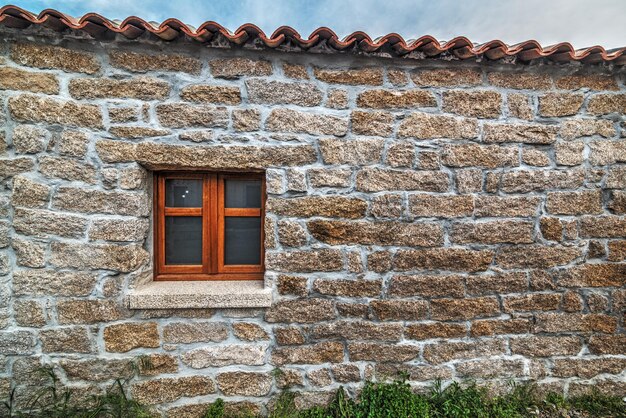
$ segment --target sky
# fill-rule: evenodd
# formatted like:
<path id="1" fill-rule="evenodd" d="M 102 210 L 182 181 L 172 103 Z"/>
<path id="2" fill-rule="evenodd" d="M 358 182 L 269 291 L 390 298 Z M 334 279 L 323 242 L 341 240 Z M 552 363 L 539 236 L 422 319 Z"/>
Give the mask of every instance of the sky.
<path id="1" fill-rule="evenodd" d="M 46 8 L 53 8 L 74 16 L 79 16 L 88 12 L 96 12 L 110 19 L 122 19 L 130 15 L 136 15 L 147 20 L 160 22 L 172 16 L 196 27 L 206 20 L 213 20 L 233 31 L 244 23 L 253 23 L 269 34 L 282 25 L 292 26 L 305 38 L 320 25 L 329 27 L 341 37 L 358 30 L 364 31 L 374 38 L 391 32 L 400 33 L 406 40 L 428 34 L 445 41 L 456 36 L 465 36 L 477 44 L 498 38 L 511 45 L 533 38 L 545 46 L 564 41 L 571 42 L 576 49 L 600 44 L 608 49 L 626 46 L 626 0 L 343 0 L 107 0 L 13 0 L 13 4 L 37 13 Z"/>

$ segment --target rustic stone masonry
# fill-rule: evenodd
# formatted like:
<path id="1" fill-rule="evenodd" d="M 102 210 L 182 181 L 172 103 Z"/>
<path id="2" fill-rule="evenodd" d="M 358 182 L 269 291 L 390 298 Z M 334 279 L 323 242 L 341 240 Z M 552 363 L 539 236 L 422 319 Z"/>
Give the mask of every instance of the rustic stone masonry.
<path id="1" fill-rule="evenodd" d="M 134 374 L 131 364 L 141 358 L 138 376 L 131 381 L 131 396 L 170 417 L 196 417 L 215 398 L 263 412 L 267 402 L 287 387 L 300 392 L 298 406 L 324 401 L 341 384 L 353 394 L 366 379 L 382 379 L 406 370 L 416 388 L 443 381 L 470 379 L 497 385 L 513 380 L 535 380 L 544 388 L 572 394 L 594 387 L 615 394 L 626 394 L 626 144 L 624 70 L 606 65 L 461 61 L 438 59 L 408 60 L 351 54 L 319 54 L 233 48 L 209 48 L 187 41 L 164 43 L 149 39 L 96 41 L 81 33 L 58 34 L 47 29 L 3 30 L 0 61 L 0 218 L 0 386 L 3 397 L 16 386 L 19 402 L 39 387 L 42 378 L 33 372 L 42 365 L 53 366 L 63 384 L 87 395 L 101 391 L 116 378 Z M 184 169 L 265 171 L 267 180 L 266 287 L 273 291 L 271 308 L 225 309 L 129 309 L 128 294 L 152 278 L 152 170 Z"/>

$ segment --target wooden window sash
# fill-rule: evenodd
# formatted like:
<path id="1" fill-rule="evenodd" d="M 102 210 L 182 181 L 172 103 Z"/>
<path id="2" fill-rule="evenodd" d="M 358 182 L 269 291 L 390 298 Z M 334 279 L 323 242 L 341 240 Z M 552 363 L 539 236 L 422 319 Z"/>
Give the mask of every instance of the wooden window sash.
<path id="1" fill-rule="evenodd" d="M 154 202 L 155 226 L 154 240 L 155 256 L 155 280 L 258 280 L 263 278 L 264 266 L 264 225 L 265 183 L 263 175 L 241 174 L 195 173 L 157 173 L 154 179 L 154 188 L 156 195 Z M 165 218 L 170 216 L 193 216 L 202 217 L 202 265 L 165 265 Z M 225 223 L 225 217 L 260 217 L 260 265 L 224 265 Z M 165 207 L 165 180 L 178 178 L 187 179 L 203 179 L 202 208 L 171 208 Z M 261 208 L 224 208 L 224 197 L 225 191 L 224 180 L 229 178 L 238 179 L 253 179 L 261 181 Z"/>

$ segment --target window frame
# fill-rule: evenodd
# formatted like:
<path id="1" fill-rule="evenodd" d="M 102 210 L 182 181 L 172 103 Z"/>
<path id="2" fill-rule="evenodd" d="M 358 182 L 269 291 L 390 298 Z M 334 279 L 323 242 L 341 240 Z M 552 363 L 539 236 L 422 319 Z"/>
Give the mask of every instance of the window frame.
<path id="1" fill-rule="evenodd" d="M 264 275 L 264 250 L 265 233 L 264 229 L 266 190 L 264 173 L 242 173 L 199 171 L 162 171 L 154 173 L 154 195 L 153 199 L 154 211 L 154 281 L 242 280 L 262 280 Z M 194 216 L 202 218 L 202 265 L 165 265 L 165 220 L 167 216 Z M 225 218 L 231 216 L 260 217 L 260 265 L 224 265 L 224 257 L 225 237 L 224 232 Z M 224 208 L 225 189 L 223 181 L 230 178 L 261 180 L 261 208 Z M 165 183 L 166 179 L 202 179 L 202 208 L 189 208 L 185 207 L 169 208 L 165 207 Z"/>

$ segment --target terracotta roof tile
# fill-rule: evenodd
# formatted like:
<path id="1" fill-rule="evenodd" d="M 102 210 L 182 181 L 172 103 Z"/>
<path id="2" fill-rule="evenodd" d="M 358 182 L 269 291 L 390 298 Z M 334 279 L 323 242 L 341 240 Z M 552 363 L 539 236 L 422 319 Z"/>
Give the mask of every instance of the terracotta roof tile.
<path id="1" fill-rule="evenodd" d="M 46 9 L 37 15 L 15 6 L 8 5 L 0 8 L 0 23 L 13 28 L 23 29 L 33 25 L 41 25 L 60 31 L 67 29 L 81 30 L 99 39 L 111 33 L 119 33 L 131 40 L 149 32 L 166 41 L 172 40 L 185 35 L 196 41 L 207 43 L 219 34 L 232 43 L 239 45 L 259 41 L 269 48 L 277 48 L 284 45 L 293 46 L 306 50 L 319 45 L 327 45 L 330 49 L 338 51 L 354 49 L 369 53 L 383 52 L 399 56 L 405 56 L 413 53 L 422 57 L 434 57 L 444 54 L 450 54 L 460 59 L 483 57 L 492 60 L 515 56 L 520 61 L 525 62 L 540 58 L 546 58 L 558 62 L 580 61 L 584 63 L 597 63 L 604 62 L 622 65 L 626 64 L 626 47 L 607 50 L 599 46 L 575 50 L 569 42 L 543 47 L 537 41 L 531 40 L 513 45 L 509 45 L 499 40 L 494 40 L 481 44 L 475 44 L 465 37 L 456 37 L 446 42 L 427 35 L 414 40 L 406 40 L 400 35 L 393 33 L 374 39 L 362 31 L 355 32 L 341 39 L 330 28 L 322 27 L 315 30 L 308 38 L 304 38 L 294 29 L 288 26 L 279 27 L 269 37 L 254 24 L 245 24 L 232 32 L 215 22 L 208 21 L 195 28 L 171 17 L 161 23 L 149 22 L 134 16 L 128 17 L 122 21 L 108 19 L 95 13 L 88 13 L 79 18 L 72 17 L 53 9 Z"/>

